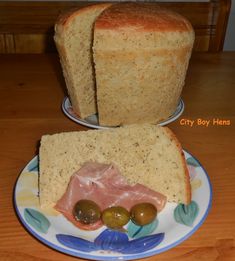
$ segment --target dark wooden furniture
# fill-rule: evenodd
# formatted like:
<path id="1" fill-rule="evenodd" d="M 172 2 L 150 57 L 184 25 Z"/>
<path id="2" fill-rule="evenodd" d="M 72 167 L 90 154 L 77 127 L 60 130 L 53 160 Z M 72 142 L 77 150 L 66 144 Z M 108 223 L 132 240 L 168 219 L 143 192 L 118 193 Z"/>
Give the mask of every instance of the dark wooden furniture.
<path id="1" fill-rule="evenodd" d="M 40 2 L 32 1 L 28 2 L 20 1 L 15 1 L 11 2 L 3 1 L 0 4 L 0 53 L 34 53 L 55 52 L 56 50 L 53 40 L 53 31 L 55 21 L 59 14 L 71 8 L 77 7 L 80 8 L 86 5 L 94 4 L 94 1 L 46 1 Z M 189 19 L 195 29 L 196 37 L 194 48 L 195 51 L 209 51 L 214 52 L 221 51 L 223 47 L 229 13 L 230 10 L 231 0 L 212 0 L 205 2 L 159 2 L 160 5 L 165 6 L 180 13 Z"/>

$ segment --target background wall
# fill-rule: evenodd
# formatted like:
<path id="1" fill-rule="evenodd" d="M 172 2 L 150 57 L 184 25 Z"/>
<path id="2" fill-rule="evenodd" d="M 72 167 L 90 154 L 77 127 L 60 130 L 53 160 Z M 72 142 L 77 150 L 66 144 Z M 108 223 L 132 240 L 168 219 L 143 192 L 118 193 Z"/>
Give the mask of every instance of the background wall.
<path id="1" fill-rule="evenodd" d="M 235 0 L 232 0 L 232 3 L 230 13 L 228 25 L 226 35 L 224 46 L 224 50 L 231 51 L 231 50 L 235 51 Z"/>

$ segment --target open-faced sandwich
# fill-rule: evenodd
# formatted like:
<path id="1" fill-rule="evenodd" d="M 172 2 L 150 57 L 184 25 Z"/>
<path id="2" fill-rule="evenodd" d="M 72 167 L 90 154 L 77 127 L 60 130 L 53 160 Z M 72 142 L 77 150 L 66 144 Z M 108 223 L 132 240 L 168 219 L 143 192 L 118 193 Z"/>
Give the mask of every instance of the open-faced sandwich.
<path id="1" fill-rule="evenodd" d="M 147 209 L 148 216 L 154 218 L 156 214 L 164 208 L 166 201 L 189 204 L 191 200 L 191 191 L 189 177 L 183 152 L 180 143 L 169 128 L 146 124 L 139 124 L 104 130 L 93 130 L 74 132 L 67 132 L 43 136 L 41 140 L 40 153 L 40 176 L 39 180 L 40 194 L 40 203 L 42 208 L 54 207 L 76 225 L 84 229 L 95 229 L 104 223 L 109 226 L 108 221 L 112 211 L 121 211 L 127 219 L 132 217 L 139 225 L 143 220 L 138 220 L 140 210 Z M 90 208 L 92 217 L 86 217 L 87 208 Z M 151 222 L 151 218 L 144 222 Z"/>

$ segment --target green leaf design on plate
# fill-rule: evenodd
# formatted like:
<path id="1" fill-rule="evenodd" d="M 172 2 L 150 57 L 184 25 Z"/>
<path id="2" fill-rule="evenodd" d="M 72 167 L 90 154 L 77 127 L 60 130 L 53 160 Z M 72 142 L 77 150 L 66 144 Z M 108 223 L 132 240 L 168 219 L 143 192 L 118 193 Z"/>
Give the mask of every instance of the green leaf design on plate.
<path id="1" fill-rule="evenodd" d="M 29 224 L 35 229 L 39 232 L 46 234 L 50 226 L 51 225 L 49 220 L 41 213 L 38 211 L 34 209 L 29 208 L 25 208 L 24 211 L 24 217 L 28 224 Z"/>
<path id="2" fill-rule="evenodd" d="M 187 161 L 187 164 L 195 167 L 199 167 L 200 165 L 198 161 L 194 158 L 193 157 L 189 157 L 186 161 Z"/>
<path id="3" fill-rule="evenodd" d="M 196 218 L 198 214 L 199 210 L 198 204 L 194 201 L 190 201 L 192 202 L 188 205 L 180 204 L 174 209 L 174 217 L 176 222 L 189 226 L 192 226 L 194 221 Z"/>
<path id="4" fill-rule="evenodd" d="M 128 224 L 127 230 L 128 232 L 128 236 L 132 238 L 138 238 L 146 236 L 150 234 L 155 230 L 159 223 L 157 219 L 156 219 L 151 223 L 143 226 L 139 226 L 134 223 L 131 220 Z"/>

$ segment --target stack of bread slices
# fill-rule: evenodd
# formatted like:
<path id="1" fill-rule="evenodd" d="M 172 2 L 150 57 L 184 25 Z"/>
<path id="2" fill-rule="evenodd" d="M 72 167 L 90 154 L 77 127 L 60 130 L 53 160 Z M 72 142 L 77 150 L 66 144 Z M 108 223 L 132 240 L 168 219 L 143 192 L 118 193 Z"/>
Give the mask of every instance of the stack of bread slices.
<path id="1" fill-rule="evenodd" d="M 157 123 L 166 119 L 174 113 L 179 102 L 194 41 L 194 31 L 188 20 L 178 14 L 163 8 L 153 3 L 135 3 L 120 3 L 112 4 L 108 3 L 89 6 L 63 15 L 58 20 L 55 27 L 55 41 L 60 57 L 67 88 L 74 111 L 83 119 L 97 112 L 100 125 L 113 126 L 141 123 Z"/>

